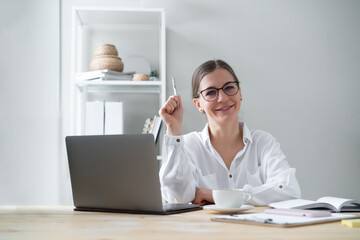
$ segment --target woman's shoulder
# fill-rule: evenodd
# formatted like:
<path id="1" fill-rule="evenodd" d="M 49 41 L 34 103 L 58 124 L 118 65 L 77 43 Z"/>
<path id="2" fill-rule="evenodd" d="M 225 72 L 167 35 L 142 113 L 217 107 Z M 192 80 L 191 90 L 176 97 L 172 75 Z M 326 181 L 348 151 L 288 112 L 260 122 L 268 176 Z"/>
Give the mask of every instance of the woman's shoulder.
<path id="1" fill-rule="evenodd" d="M 261 156 L 270 151 L 273 151 L 279 144 L 273 135 L 266 131 L 262 130 L 251 130 L 252 140 L 251 144 L 250 142 L 250 147 L 256 149 L 260 155 Z"/>
<path id="2" fill-rule="evenodd" d="M 202 133 L 200 132 L 194 131 L 183 135 L 184 140 L 201 140 L 202 138 Z"/>
<path id="3" fill-rule="evenodd" d="M 205 137 L 203 132 L 194 131 L 183 135 L 183 139 L 185 146 L 186 146 L 190 149 L 196 149 L 205 147 L 208 143 L 209 145 L 209 140 L 207 136 L 206 135 Z"/>
<path id="4" fill-rule="evenodd" d="M 195 140 L 203 142 L 205 142 L 208 138 L 209 140 L 208 125 L 207 123 L 202 131 L 193 131 L 183 135 L 184 139 L 191 140 Z"/>
<path id="5" fill-rule="evenodd" d="M 252 137 L 261 138 L 269 138 L 273 137 L 269 132 L 262 130 L 257 129 L 253 129 L 251 130 L 250 130 Z"/>
<path id="6" fill-rule="evenodd" d="M 250 130 L 251 135 L 253 142 L 257 143 L 261 143 L 265 144 L 266 143 L 270 143 L 276 140 L 274 136 L 268 132 L 263 130 L 259 130 L 258 129 L 254 130 Z"/>

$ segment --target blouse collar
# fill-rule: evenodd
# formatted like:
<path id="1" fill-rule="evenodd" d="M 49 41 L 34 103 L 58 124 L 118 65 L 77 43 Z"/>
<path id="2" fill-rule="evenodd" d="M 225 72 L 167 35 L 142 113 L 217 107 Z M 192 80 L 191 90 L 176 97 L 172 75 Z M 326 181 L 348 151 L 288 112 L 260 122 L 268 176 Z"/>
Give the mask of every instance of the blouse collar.
<path id="1" fill-rule="evenodd" d="M 252 138 L 251 133 L 247 126 L 245 122 L 239 122 L 239 126 L 242 127 L 243 131 L 243 141 L 246 146 L 249 141 L 250 143 L 252 142 Z M 211 145 L 210 140 L 208 125 L 208 123 L 207 123 L 202 131 L 202 138 L 203 142 L 205 145 L 209 146 Z"/>

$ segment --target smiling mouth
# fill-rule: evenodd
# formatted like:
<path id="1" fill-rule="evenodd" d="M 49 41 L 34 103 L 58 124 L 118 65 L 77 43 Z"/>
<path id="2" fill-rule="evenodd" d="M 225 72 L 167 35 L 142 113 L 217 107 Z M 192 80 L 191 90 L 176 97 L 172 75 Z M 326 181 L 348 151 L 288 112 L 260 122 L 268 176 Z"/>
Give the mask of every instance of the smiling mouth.
<path id="1" fill-rule="evenodd" d="M 229 105 L 231 106 L 227 106 L 222 108 L 216 109 L 216 111 L 226 111 L 234 106 L 235 105 Z"/>

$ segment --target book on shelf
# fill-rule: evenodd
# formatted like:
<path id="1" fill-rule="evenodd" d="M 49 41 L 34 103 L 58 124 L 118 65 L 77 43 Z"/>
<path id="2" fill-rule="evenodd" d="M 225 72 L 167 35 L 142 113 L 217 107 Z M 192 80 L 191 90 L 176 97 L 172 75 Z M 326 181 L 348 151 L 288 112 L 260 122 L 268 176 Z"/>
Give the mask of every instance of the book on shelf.
<path id="1" fill-rule="evenodd" d="M 162 121 L 161 117 L 155 115 L 153 118 L 147 118 L 145 121 L 142 133 L 145 134 L 153 134 L 154 136 L 154 141 L 156 142 L 161 128 L 162 122 Z"/>
<path id="2" fill-rule="evenodd" d="M 103 101 L 97 101 L 91 102 L 93 101 L 88 101 L 87 103 L 86 101 L 85 114 L 85 135 L 100 135 L 104 134 L 104 112 L 105 102 Z"/>
<path id="3" fill-rule="evenodd" d="M 360 201 L 352 199 L 348 199 L 335 197 L 321 197 L 315 201 L 302 199 L 295 199 L 277 202 L 268 205 L 273 208 L 294 209 L 323 209 L 330 210 L 333 212 L 360 212 Z"/>
<path id="4" fill-rule="evenodd" d="M 103 81 L 120 80 L 132 80 L 133 74 L 136 72 L 119 72 L 106 69 L 102 70 L 100 70 L 85 72 L 75 73 L 75 78 L 77 82 L 84 81 L 103 80 Z"/>
<path id="5" fill-rule="evenodd" d="M 93 135 L 114 134 L 123 134 L 123 102 L 94 101 L 94 102 L 91 101 L 86 102 L 85 117 L 86 115 L 85 122 L 85 135 Z"/>
<path id="6" fill-rule="evenodd" d="M 107 102 L 109 101 L 105 102 L 104 115 L 104 134 L 123 134 L 123 102 Z"/>

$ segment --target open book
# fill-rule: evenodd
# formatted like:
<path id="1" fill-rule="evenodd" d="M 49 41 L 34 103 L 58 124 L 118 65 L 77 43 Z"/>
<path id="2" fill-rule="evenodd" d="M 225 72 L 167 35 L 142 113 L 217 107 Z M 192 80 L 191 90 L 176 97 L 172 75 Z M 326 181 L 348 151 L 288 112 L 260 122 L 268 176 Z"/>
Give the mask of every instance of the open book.
<path id="1" fill-rule="evenodd" d="M 360 211 L 360 202 L 356 200 L 352 199 L 339 198 L 335 197 L 323 197 L 314 201 L 302 199 L 295 199 L 278 202 L 272 203 L 268 205 L 273 208 L 294 209 L 323 209 L 330 210 L 333 212 L 356 212 Z"/>

